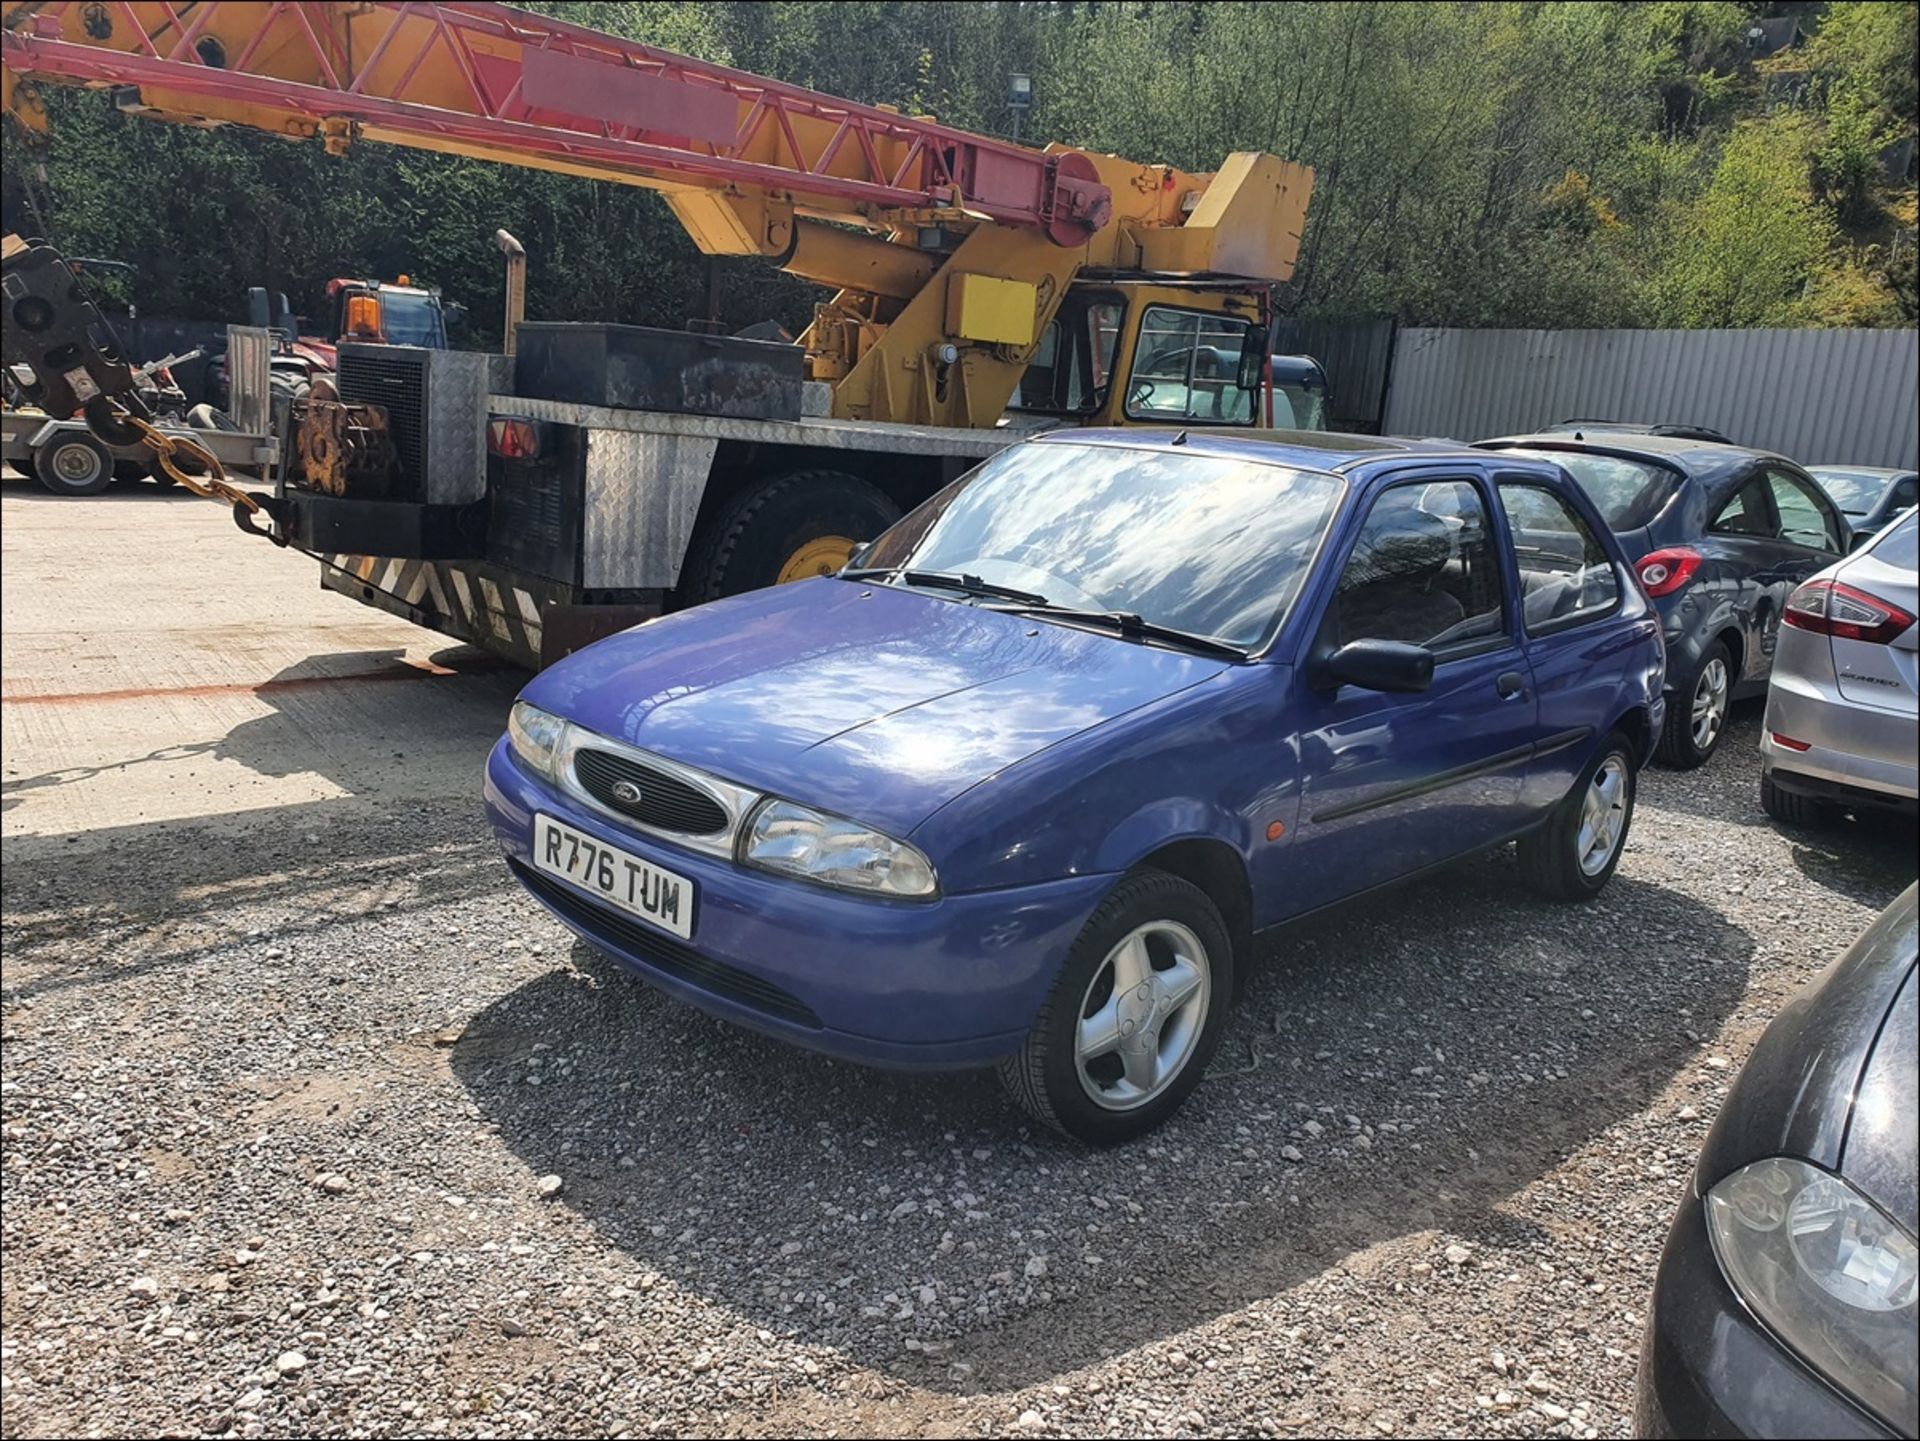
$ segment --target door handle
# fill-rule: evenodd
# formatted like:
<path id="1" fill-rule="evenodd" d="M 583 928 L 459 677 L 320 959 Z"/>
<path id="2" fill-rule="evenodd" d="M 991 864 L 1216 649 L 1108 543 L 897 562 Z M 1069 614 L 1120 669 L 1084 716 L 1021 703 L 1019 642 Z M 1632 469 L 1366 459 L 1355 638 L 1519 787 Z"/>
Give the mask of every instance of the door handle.
<path id="1" fill-rule="evenodd" d="M 1519 671 L 1510 671 L 1500 675 L 1496 681 L 1496 690 L 1501 700 L 1512 700 L 1522 697 L 1525 692 L 1524 677 Z"/>

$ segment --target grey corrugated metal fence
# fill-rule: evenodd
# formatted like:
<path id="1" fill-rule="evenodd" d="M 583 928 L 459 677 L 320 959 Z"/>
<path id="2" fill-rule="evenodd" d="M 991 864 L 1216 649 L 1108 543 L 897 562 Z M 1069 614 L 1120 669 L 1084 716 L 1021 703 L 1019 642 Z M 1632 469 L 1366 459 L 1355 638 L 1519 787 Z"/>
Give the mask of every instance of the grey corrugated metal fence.
<path id="1" fill-rule="evenodd" d="M 1553 331 L 1405 328 L 1397 336 L 1383 427 L 1388 434 L 1445 436 L 1466 440 L 1524 431 L 1574 417 L 1643 422 L 1684 422 L 1714 427 L 1740 443 L 1773 450 L 1808 464 L 1836 463 L 1913 467 L 1920 458 L 1920 334 L 1912 330 L 1623 330 Z"/>

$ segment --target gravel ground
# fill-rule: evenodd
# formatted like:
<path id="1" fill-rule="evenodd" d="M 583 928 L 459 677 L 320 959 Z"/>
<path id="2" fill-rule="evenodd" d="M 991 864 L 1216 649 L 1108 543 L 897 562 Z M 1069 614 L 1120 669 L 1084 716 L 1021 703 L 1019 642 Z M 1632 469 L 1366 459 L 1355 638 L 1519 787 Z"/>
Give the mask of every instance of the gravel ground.
<path id="1" fill-rule="evenodd" d="M 129 827 L 108 849 L 10 848 L 4 875 L 4 1429 L 7 1435 L 440 1434 L 1626 1435 L 1643 1310 L 1665 1230 L 1699 1141 L 1760 1027 L 1916 874 L 1913 836 L 1888 825 L 1791 836 L 1767 824 L 1756 806 L 1758 708 L 1747 706 L 1714 764 L 1694 774 L 1648 773 L 1624 866 L 1600 903 L 1570 910 L 1522 898 L 1509 854 L 1482 859 L 1276 937 L 1207 1084 L 1151 1143 L 1096 1155 L 1027 1128 L 986 1076 L 898 1077 L 827 1062 L 709 1021 L 632 981 L 523 899 L 492 852 L 472 798 L 381 808 L 311 830 L 266 811 L 236 824 Z"/>

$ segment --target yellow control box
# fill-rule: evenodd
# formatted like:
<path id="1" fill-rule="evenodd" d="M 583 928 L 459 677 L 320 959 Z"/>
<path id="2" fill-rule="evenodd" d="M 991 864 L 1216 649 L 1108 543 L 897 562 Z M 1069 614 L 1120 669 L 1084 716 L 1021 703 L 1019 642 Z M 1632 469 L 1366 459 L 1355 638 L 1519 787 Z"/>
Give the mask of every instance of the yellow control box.
<path id="1" fill-rule="evenodd" d="M 946 326 L 948 335 L 959 339 L 1024 347 L 1033 342 L 1038 293 L 1035 284 L 977 274 L 955 274 L 948 280 Z"/>

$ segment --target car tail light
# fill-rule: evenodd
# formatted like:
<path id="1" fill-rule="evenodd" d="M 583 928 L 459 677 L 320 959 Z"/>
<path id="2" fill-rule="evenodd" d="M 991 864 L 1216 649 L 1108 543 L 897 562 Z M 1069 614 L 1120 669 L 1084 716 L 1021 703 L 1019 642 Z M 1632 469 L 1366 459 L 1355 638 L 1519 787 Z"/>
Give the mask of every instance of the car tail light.
<path id="1" fill-rule="evenodd" d="M 1846 639 L 1887 644 L 1915 623 L 1913 616 L 1855 588 L 1834 580 L 1820 579 L 1802 585 L 1789 596 L 1782 618 L 1786 624 L 1808 631 Z"/>
<path id="2" fill-rule="evenodd" d="M 491 453 L 509 459 L 537 459 L 541 451 L 539 428 L 534 421 L 522 418 L 491 418 L 488 424 L 488 448 Z"/>
<path id="3" fill-rule="evenodd" d="M 1777 732 L 1773 732 L 1770 737 L 1778 746 L 1797 752 L 1805 752 L 1811 750 L 1811 743 L 1793 738 Z"/>
<path id="4" fill-rule="evenodd" d="M 1659 598 L 1675 593 L 1686 585 L 1700 566 L 1703 558 L 1697 551 L 1687 547 L 1668 547 L 1651 552 L 1636 562 L 1635 571 L 1648 598 Z"/>

